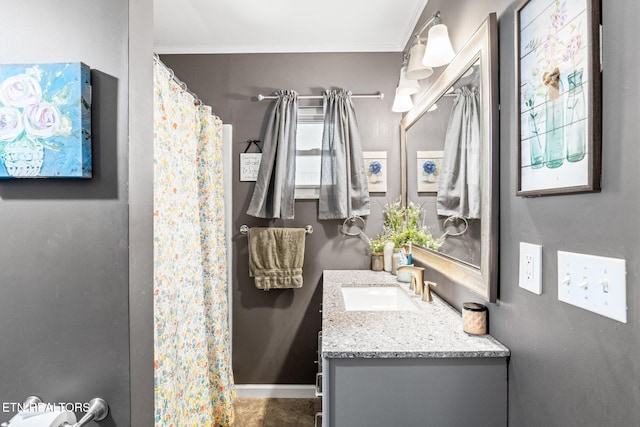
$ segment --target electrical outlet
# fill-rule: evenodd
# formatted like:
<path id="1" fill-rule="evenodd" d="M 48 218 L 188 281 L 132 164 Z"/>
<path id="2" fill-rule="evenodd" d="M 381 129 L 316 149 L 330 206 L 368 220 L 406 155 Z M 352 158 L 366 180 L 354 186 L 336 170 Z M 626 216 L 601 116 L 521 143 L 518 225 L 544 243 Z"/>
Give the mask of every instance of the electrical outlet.
<path id="1" fill-rule="evenodd" d="M 622 259 L 609 258 L 590 255 L 558 251 L 558 299 L 564 302 L 627 324 L 626 289 L 626 261 Z"/>
<path id="2" fill-rule="evenodd" d="M 520 242 L 519 284 L 520 287 L 538 295 L 542 294 L 542 246 L 523 242 Z"/>

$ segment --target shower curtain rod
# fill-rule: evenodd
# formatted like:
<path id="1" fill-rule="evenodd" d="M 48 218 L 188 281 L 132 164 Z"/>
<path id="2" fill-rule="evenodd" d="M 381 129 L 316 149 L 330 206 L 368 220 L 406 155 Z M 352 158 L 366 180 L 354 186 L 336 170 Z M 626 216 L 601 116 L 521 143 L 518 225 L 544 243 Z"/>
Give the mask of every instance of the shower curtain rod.
<path id="1" fill-rule="evenodd" d="M 366 98 L 383 99 L 385 95 L 381 92 L 377 92 L 376 94 L 354 94 L 350 97 L 355 98 Z M 321 95 L 300 95 L 296 98 L 301 99 L 321 99 L 324 97 Z M 277 99 L 278 96 L 272 95 L 265 96 L 261 94 L 257 96 L 257 100 L 260 101 L 273 99 Z"/>
<path id="2" fill-rule="evenodd" d="M 199 107 L 204 105 L 204 104 L 195 93 L 188 89 L 186 83 L 181 80 L 175 75 L 174 71 L 161 61 L 158 54 L 154 53 L 153 55 L 154 61 L 166 69 L 170 74 L 170 79 L 174 81 L 183 91 L 190 95 L 194 98 L 194 104 Z"/>

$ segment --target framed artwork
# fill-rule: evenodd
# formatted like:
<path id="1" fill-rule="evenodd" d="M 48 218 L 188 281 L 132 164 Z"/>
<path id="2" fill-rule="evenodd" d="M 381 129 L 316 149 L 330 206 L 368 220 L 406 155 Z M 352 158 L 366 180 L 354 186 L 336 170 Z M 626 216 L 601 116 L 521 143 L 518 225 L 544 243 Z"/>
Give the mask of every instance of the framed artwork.
<path id="1" fill-rule="evenodd" d="M 91 132 L 91 92 L 90 69 L 87 65 L 80 63 L 0 65 L 0 178 L 92 178 Z"/>
<path id="2" fill-rule="evenodd" d="M 261 161 L 262 153 L 240 153 L 240 181 L 256 181 L 257 179 L 259 168 Z"/>
<path id="3" fill-rule="evenodd" d="M 526 0 L 515 10 L 515 33 L 518 128 L 518 178 L 517 195 L 524 197 L 599 191 L 601 170 L 601 121 L 600 0 Z"/>
<path id="4" fill-rule="evenodd" d="M 416 159 L 417 157 L 417 193 L 430 192 L 437 193 L 439 178 L 443 157 L 443 151 L 417 151 Z"/>
<path id="5" fill-rule="evenodd" d="M 365 151 L 363 153 L 365 170 L 367 177 L 369 192 L 372 193 L 386 193 L 387 189 L 387 151 Z"/>

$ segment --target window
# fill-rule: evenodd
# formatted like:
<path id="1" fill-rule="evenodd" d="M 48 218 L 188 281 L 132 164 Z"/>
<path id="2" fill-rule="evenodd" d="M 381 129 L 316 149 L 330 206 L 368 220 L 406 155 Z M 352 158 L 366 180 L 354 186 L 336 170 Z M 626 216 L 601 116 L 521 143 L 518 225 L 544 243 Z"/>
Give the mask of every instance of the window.
<path id="1" fill-rule="evenodd" d="M 298 106 L 297 130 L 296 139 L 297 143 L 296 156 L 295 199 L 318 199 L 320 186 L 321 155 L 322 145 L 322 138 L 324 122 L 324 112 L 322 106 Z"/>

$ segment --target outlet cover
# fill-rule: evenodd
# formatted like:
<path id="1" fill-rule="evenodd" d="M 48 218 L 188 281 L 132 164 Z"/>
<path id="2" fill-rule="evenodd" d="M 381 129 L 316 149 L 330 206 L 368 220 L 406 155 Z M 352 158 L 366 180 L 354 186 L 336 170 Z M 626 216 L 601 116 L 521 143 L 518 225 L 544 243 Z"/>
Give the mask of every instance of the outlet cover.
<path id="1" fill-rule="evenodd" d="M 520 242 L 519 280 L 519 285 L 520 287 L 538 295 L 542 295 L 542 246 L 523 242 Z"/>

